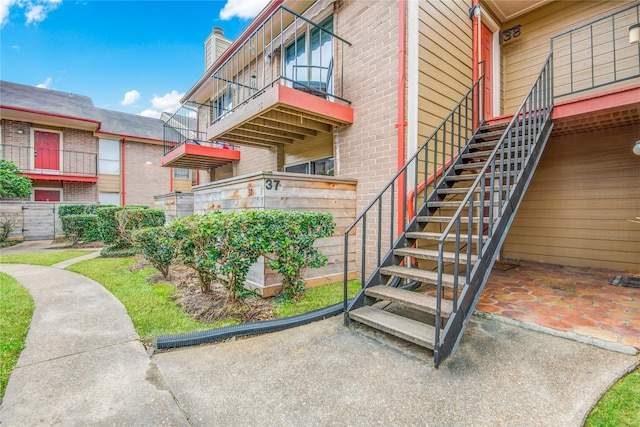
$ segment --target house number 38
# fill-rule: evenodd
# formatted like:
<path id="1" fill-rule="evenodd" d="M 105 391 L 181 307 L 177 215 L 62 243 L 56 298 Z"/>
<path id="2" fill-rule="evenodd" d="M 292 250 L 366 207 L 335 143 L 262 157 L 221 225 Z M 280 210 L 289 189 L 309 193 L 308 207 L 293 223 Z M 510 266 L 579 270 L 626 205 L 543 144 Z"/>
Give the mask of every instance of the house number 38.
<path id="1" fill-rule="evenodd" d="M 501 42 L 506 42 L 515 38 L 519 37 L 521 34 L 521 25 L 516 25 L 501 32 Z"/>

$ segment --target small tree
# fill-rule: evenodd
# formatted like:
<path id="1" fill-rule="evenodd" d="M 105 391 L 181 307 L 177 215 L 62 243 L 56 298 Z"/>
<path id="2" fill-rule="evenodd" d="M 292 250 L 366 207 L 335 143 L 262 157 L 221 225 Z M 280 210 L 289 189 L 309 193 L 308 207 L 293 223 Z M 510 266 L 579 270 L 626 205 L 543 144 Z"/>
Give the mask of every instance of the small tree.
<path id="1" fill-rule="evenodd" d="M 20 172 L 17 166 L 11 161 L 4 159 L 0 159 L 0 197 L 28 197 L 32 192 L 32 183 L 29 177 L 20 175 Z"/>
<path id="2" fill-rule="evenodd" d="M 132 233 L 134 248 L 138 250 L 156 269 L 158 269 L 165 279 L 169 276 L 169 268 L 175 257 L 176 251 L 176 244 L 169 229 L 165 227 L 149 227 L 136 230 Z"/>

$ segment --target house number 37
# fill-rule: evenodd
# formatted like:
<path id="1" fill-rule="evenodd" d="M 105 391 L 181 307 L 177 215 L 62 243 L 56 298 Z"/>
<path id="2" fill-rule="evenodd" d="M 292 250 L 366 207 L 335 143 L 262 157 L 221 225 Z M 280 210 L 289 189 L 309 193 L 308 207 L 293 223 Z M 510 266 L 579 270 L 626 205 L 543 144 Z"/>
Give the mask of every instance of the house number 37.
<path id="1" fill-rule="evenodd" d="M 270 189 L 277 190 L 278 190 L 280 185 L 280 180 L 278 179 L 273 179 L 275 180 L 270 179 L 266 179 L 268 180 L 265 180 L 265 188 L 268 190 L 272 190 Z"/>

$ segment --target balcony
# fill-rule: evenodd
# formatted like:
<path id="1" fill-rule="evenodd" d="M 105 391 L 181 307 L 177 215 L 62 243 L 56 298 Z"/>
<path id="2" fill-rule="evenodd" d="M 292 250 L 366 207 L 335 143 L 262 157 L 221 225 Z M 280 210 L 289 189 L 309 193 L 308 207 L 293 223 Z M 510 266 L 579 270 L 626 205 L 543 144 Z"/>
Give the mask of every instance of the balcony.
<path id="1" fill-rule="evenodd" d="M 554 95 L 555 99 L 554 119 L 556 123 L 555 134 L 567 133 L 591 129 L 640 123 L 640 45 L 630 44 L 628 28 L 637 22 L 640 11 L 640 4 L 633 5 L 596 19 L 552 37 L 550 45 L 553 56 Z"/>
<path id="2" fill-rule="evenodd" d="M 2 145 L 0 152 L 3 158 L 16 164 L 22 173 L 34 180 L 57 181 L 90 182 L 97 182 L 97 153 L 92 153 L 66 150 L 9 145 Z"/>
<path id="3" fill-rule="evenodd" d="M 280 6 L 259 24 L 248 37 L 224 58 L 212 75 L 213 94 L 208 113 L 207 139 L 231 143 L 267 145 L 289 144 L 331 132 L 333 127 L 353 123 L 353 112 L 343 94 L 343 57 L 350 43 L 333 33 L 333 18 L 330 14 L 319 22 L 315 22 L 284 6 Z"/>
<path id="4" fill-rule="evenodd" d="M 240 160 L 240 152 L 231 144 L 209 141 L 205 139 L 203 132 L 198 132 L 196 118 L 198 110 L 196 104 L 192 104 L 183 106 L 174 114 L 165 121 L 164 128 L 164 155 L 161 159 L 161 167 L 168 167 L 190 169 L 207 169 L 225 165 Z"/>

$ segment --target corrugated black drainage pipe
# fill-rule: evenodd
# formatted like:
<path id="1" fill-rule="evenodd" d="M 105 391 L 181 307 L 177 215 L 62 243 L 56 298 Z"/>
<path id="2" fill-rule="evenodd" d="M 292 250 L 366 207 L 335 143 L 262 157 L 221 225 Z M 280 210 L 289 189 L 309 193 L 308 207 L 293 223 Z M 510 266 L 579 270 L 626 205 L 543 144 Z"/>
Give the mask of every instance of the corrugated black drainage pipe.
<path id="1" fill-rule="evenodd" d="M 342 313 L 343 309 L 343 302 L 325 308 L 310 312 L 286 318 L 263 321 L 230 326 L 204 331 L 174 335 L 157 337 L 155 345 L 157 349 L 164 349 L 188 346 L 197 345 L 219 341 L 239 336 L 247 336 L 274 332 L 298 326 L 325 319 Z"/>
<path id="2" fill-rule="evenodd" d="M 197 345 L 219 341 L 239 336 L 249 336 L 279 331 L 303 325 L 335 316 L 343 312 L 343 302 L 341 302 L 322 309 L 286 318 L 263 321 L 236 325 L 213 329 L 205 331 L 165 336 L 157 336 L 155 344 L 155 348 L 160 349 L 165 349 Z M 400 287 L 406 289 L 416 289 L 420 284 L 414 281 Z"/>

